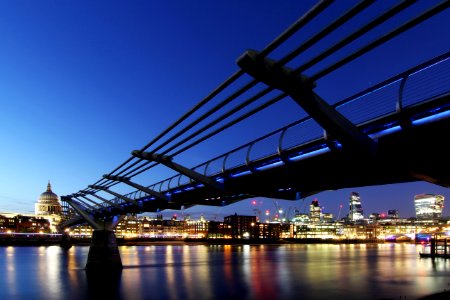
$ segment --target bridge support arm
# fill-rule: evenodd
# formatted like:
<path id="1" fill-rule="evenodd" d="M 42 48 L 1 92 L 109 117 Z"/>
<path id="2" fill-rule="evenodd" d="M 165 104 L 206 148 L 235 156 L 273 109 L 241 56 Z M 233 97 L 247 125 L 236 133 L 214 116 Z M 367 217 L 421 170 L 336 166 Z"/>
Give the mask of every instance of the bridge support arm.
<path id="1" fill-rule="evenodd" d="M 83 192 L 79 192 L 70 196 L 72 196 L 72 198 L 75 198 L 81 201 L 80 197 L 81 198 L 84 199 L 90 203 L 94 204 L 95 206 L 91 208 L 94 210 L 106 210 L 106 208 L 101 205 L 101 203 L 96 202 L 86 196 L 89 193 Z"/>
<path id="2" fill-rule="evenodd" d="M 116 176 L 104 175 L 103 174 L 103 178 L 115 181 L 119 181 L 136 188 L 158 199 L 162 200 L 169 201 L 170 199 L 161 193 L 155 191 L 143 186 L 131 181 L 129 178 Z"/>
<path id="3" fill-rule="evenodd" d="M 117 208 L 121 210 L 123 210 L 123 207 L 113 202 L 102 197 L 97 195 L 93 192 L 83 192 L 86 194 L 91 195 L 96 198 Z"/>
<path id="4" fill-rule="evenodd" d="M 157 162 L 162 164 L 190 178 L 207 186 L 209 186 L 219 190 L 224 190 L 223 184 L 216 181 L 193 170 L 187 168 L 183 166 L 172 161 L 170 157 L 147 152 L 141 152 L 136 150 L 132 152 L 132 155 L 139 158 Z"/>
<path id="5" fill-rule="evenodd" d="M 372 139 L 325 101 L 313 91 L 315 84 L 309 81 L 306 76 L 296 74 L 293 70 L 280 66 L 276 62 L 266 58 L 259 57 L 257 52 L 253 50 L 248 50 L 238 59 L 237 63 L 241 69 L 256 79 L 272 87 L 285 92 L 300 106 L 325 130 L 340 141 L 343 146 L 361 153 L 374 155 L 377 147 L 376 142 Z"/>
<path id="6" fill-rule="evenodd" d="M 65 201 L 88 223 L 92 228 L 97 229 L 102 229 L 99 224 L 95 221 L 94 217 L 89 214 L 83 209 L 82 208 L 80 204 L 75 201 L 71 198 L 66 196 L 63 196 L 61 201 Z"/>
<path id="7" fill-rule="evenodd" d="M 110 190 L 107 188 L 100 186 L 90 185 L 89 188 L 100 190 L 104 191 L 110 194 L 127 202 L 135 205 L 139 207 L 143 207 L 141 206 L 143 205 L 134 200 L 120 194 Z"/>
<path id="8" fill-rule="evenodd" d="M 94 211 L 97 209 L 93 206 L 89 204 L 78 198 L 79 197 L 81 197 L 77 194 L 73 194 L 69 196 L 71 197 L 69 198 L 74 199 L 79 202 L 84 206 L 88 208 L 89 210 Z"/>

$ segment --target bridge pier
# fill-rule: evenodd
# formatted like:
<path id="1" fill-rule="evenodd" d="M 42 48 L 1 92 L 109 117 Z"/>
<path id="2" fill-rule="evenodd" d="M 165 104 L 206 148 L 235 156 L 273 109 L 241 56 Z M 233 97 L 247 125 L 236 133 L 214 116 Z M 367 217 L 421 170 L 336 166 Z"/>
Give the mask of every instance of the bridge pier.
<path id="1" fill-rule="evenodd" d="M 94 230 L 92 235 L 91 242 L 86 265 L 84 270 L 91 271 L 117 271 L 123 268 L 119 251 L 114 231 L 113 230 L 117 225 L 126 216 L 122 215 L 97 216 L 85 208 L 77 201 L 67 196 L 62 198 L 62 200 L 67 202 Z"/>
<path id="2" fill-rule="evenodd" d="M 120 270 L 123 268 L 119 251 L 115 235 L 113 230 L 97 229 L 93 231 L 93 232 L 85 270 L 89 271 Z"/>
<path id="3" fill-rule="evenodd" d="M 59 246 L 65 250 L 71 249 L 70 248 L 72 247 L 72 243 L 71 240 L 70 235 L 65 232 L 62 235 L 61 241 Z"/>

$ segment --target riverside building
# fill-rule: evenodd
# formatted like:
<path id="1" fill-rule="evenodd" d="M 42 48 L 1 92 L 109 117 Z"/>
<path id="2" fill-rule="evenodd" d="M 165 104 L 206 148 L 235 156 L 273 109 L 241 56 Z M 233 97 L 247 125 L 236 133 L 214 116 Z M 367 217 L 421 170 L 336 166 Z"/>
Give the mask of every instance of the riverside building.
<path id="1" fill-rule="evenodd" d="M 444 196 L 440 195 L 430 194 L 420 194 L 414 196 L 414 202 L 416 214 L 417 219 L 423 221 L 434 221 L 442 217 L 442 212 L 444 205 Z"/>
<path id="2" fill-rule="evenodd" d="M 161 213 L 155 218 L 148 216 L 127 215 L 115 228 L 116 237 L 129 238 L 137 237 L 142 238 L 234 238 L 269 239 L 280 238 L 346 240 L 415 240 L 420 235 L 426 235 L 450 232 L 450 218 L 442 218 L 444 197 L 440 195 L 428 194 L 415 195 L 414 202 L 417 218 L 401 219 L 397 209 L 388 210 L 388 213 L 372 213 L 367 221 L 363 217 L 363 212 L 359 193 L 352 192 L 349 199 L 350 211 L 344 221 L 333 221 L 332 214 L 323 213 L 322 208 L 316 198 L 309 205 L 309 214 L 297 211 L 293 219 L 286 222 L 258 222 L 257 216 L 233 215 L 225 217 L 223 221 L 208 221 L 203 216 L 196 220 L 186 217 L 182 220 L 177 220 L 176 215 L 170 220 L 164 220 Z M 49 181 L 46 191 L 41 194 L 38 201 L 35 205 L 35 215 L 26 216 L 0 213 L 0 234 L 27 232 L 34 233 L 56 233 L 56 225 L 60 222 L 62 209 L 58 197 L 53 191 Z M 90 238 L 92 234 L 92 228 L 85 223 L 66 230 L 70 234 L 82 237 Z"/>

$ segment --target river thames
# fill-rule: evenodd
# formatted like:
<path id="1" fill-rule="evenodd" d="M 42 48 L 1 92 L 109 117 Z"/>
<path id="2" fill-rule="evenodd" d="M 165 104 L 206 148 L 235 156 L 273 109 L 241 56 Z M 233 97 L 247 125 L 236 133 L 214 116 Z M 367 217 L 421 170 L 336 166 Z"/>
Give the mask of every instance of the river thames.
<path id="1" fill-rule="evenodd" d="M 419 258 L 420 244 L 294 244 L 272 245 L 222 245 L 186 244 L 135 246 L 119 246 L 124 269 L 119 273 L 88 274 L 84 269 L 89 250 L 89 246 L 74 246 L 66 252 L 58 246 L 24 247 L 13 246 L 1 247 L 0 264 L 2 278 L 0 285 L 0 299 L 333 299 L 415 299 L 450 289 L 450 260 L 441 259 Z"/>

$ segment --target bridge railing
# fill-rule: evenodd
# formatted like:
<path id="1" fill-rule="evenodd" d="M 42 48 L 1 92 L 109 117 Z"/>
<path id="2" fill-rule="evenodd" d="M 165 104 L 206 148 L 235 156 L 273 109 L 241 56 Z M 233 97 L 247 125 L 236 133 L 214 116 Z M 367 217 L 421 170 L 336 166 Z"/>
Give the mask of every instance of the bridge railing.
<path id="1" fill-rule="evenodd" d="M 404 108 L 417 104 L 425 100 L 437 97 L 446 93 L 448 93 L 450 85 L 450 57 L 446 57 L 441 61 L 434 63 L 429 66 L 416 71 L 412 73 L 407 77 L 404 78 L 404 85 L 402 93 L 400 96 L 402 99 L 402 104 Z"/>

